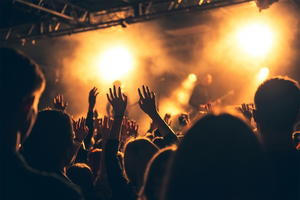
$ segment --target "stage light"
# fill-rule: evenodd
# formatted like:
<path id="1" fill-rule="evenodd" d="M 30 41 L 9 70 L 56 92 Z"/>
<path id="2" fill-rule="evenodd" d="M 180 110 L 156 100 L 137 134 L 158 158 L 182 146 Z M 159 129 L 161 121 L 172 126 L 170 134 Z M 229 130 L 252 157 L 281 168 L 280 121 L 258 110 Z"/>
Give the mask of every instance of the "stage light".
<path id="1" fill-rule="evenodd" d="M 262 67 L 257 76 L 257 79 L 260 83 L 267 79 L 267 78 L 269 74 L 269 69 L 265 67 L 263 69 Z"/>
<path id="2" fill-rule="evenodd" d="M 183 88 L 187 90 L 192 89 L 194 87 L 194 83 L 190 81 L 188 79 L 182 82 L 182 84 Z"/>
<path id="3" fill-rule="evenodd" d="M 177 91 L 177 98 L 179 102 L 183 104 L 187 104 L 189 100 L 189 93 L 186 92 L 186 90 L 181 90 Z"/>
<path id="4" fill-rule="evenodd" d="M 132 56 L 128 50 L 126 48 L 122 47 L 115 47 L 110 49 L 102 54 L 99 62 L 98 65 L 101 77 L 105 80 L 108 81 L 113 81 L 120 78 L 128 73 L 133 67 L 133 60 Z"/>
<path id="5" fill-rule="evenodd" d="M 189 74 L 188 79 L 190 82 L 194 82 L 197 81 L 197 76 L 194 74 Z"/>
<path id="6" fill-rule="evenodd" d="M 255 57 L 264 55 L 265 53 L 269 51 L 272 45 L 273 41 L 273 35 L 270 29 L 267 27 L 263 25 L 259 24 L 254 24 L 244 28 L 243 30 L 239 31 L 237 36 L 239 42 L 246 52 L 248 52 L 251 56 Z"/>

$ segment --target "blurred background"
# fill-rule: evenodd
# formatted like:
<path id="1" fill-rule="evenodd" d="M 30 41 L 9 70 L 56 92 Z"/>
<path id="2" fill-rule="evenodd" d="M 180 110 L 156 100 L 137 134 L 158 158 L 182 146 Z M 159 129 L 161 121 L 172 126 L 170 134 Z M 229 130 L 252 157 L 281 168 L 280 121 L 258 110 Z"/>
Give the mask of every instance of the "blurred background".
<path id="1" fill-rule="evenodd" d="M 232 1 L 186 0 L 161 1 L 111 0 L 64 1 L 60 0 L 19 0 L 11 1 L 3 0 L 1 4 L 1 45 L 19 49 L 34 59 L 41 67 L 47 79 L 46 88 L 40 102 L 40 109 L 52 107 L 54 95 L 61 93 L 69 104 L 67 111 L 76 118 L 86 115 L 88 107 L 88 95 L 93 86 L 97 87 L 100 93 L 97 99 L 96 108 L 102 117 L 106 112 L 106 94 L 115 81 L 121 81 L 122 89 L 129 97 L 129 117 L 141 122 L 151 120 L 139 109 L 137 88 L 147 84 L 157 95 L 160 114 L 170 113 L 174 116 L 189 111 L 188 101 L 194 86 L 199 83 L 204 75 L 208 73 L 212 75 L 212 89 L 214 98 L 219 98 L 229 93 L 222 101 L 222 106 L 237 106 L 242 103 L 253 103 L 254 92 L 259 84 L 269 77 L 281 75 L 300 81 L 300 4 L 298 0 L 282 0 L 275 2 L 270 0 L 258 1 L 241 0 Z M 141 131 L 146 131 L 149 123 L 142 123 Z"/>

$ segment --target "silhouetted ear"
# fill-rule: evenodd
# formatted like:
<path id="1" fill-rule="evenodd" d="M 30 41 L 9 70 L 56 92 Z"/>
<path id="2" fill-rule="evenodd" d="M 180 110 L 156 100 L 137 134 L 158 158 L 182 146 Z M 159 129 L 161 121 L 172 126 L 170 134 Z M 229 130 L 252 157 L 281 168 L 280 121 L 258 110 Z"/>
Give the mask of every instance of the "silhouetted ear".
<path id="1" fill-rule="evenodd" d="M 256 123 L 258 123 L 258 119 L 257 112 L 254 108 L 253 111 L 253 118 Z"/>

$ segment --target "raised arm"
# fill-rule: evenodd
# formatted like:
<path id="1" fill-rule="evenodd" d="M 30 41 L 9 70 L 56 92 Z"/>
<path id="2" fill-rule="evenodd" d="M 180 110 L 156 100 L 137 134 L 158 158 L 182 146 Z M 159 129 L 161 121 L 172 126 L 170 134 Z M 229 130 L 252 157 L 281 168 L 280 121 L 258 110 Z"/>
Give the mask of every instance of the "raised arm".
<path id="1" fill-rule="evenodd" d="M 110 96 L 108 93 L 107 96 L 108 100 L 112 106 L 114 110 L 115 115 L 114 116 L 114 120 L 110 134 L 109 139 L 115 139 L 120 141 L 120 131 L 123 118 L 126 109 L 127 103 L 127 97 L 126 95 L 121 93 L 121 88 L 119 87 L 117 92 L 116 88 L 114 85 L 113 93 L 111 88 L 109 89 L 110 93 Z"/>
<path id="2" fill-rule="evenodd" d="M 127 101 L 127 96 L 121 93 L 120 86 L 118 89 L 118 93 L 114 85 L 113 93 L 110 88 L 110 94 L 107 94 L 108 101 L 110 102 L 114 110 L 115 115 L 113 124 L 110 133 L 109 138 L 105 146 L 105 164 L 107 175 L 108 180 L 112 193 L 114 199 L 123 199 L 126 192 L 127 184 L 127 180 L 124 175 L 118 157 L 118 149 L 120 138 L 120 131 L 123 118 L 126 109 Z"/>
<path id="3" fill-rule="evenodd" d="M 96 102 L 96 98 L 99 93 L 98 91 L 97 93 L 97 89 L 95 86 L 89 93 L 89 99 L 88 97 L 89 106 L 86 120 L 86 124 L 89 129 L 89 132 L 87 136 L 84 141 L 86 148 L 89 149 L 91 141 L 92 136 L 93 138 L 94 128 L 94 124 L 93 115 L 94 109 Z"/>
<path id="4" fill-rule="evenodd" d="M 155 124 L 157 124 L 158 129 L 163 137 L 168 140 L 168 145 L 171 143 L 176 143 L 178 140 L 174 132 L 170 127 L 162 118 L 159 114 L 156 107 L 155 100 L 155 96 L 154 92 L 150 90 L 148 86 L 147 87 L 143 86 L 142 88 L 143 90 L 143 94 L 140 89 L 138 89 L 139 97 L 140 95 L 139 104 L 141 109 L 152 119 Z"/>
<path id="5" fill-rule="evenodd" d="M 109 135 L 112 125 L 113 121 L 112 119 L 107 117 L 108 116 L 104 116 L 104 119 L 100 118 L 99 126 L 97 128 L 97 132 L 102 135 L 102 152 L 100 162 L 99 176 L 103 176 L 102 177 L 106 175 L 105 162 L 105 149 L 106 143 L 109 137 Z"/>
<path id="6" fill-rule="evenodd" d="M 88 134 L 88 130 L 86 126 L 85 125 L 85 119 L 83 118 L 79 119 L 76 123 L 75 121 L 74 130 L 75 134 L 74 143 L 75 148 L 74 153 L 74 155 L 71 163 L 73 164 L 75 161 L 79 150 L 84 140 L 87 136 Z"/>

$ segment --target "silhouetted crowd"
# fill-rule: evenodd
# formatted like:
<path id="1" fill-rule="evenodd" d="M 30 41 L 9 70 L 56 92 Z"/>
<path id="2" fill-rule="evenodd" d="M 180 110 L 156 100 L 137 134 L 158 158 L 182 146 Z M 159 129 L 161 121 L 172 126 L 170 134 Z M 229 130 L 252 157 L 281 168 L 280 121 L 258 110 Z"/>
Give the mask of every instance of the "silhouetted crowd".
<path id="1" fill-rule="evenodd" d="M 95 86 L 88 95 L 89 105 L 86 118 L 74 119 L 66 112 L 68 104 L 64 102 L 63 95 L 59 94 L 54 98 L 54 109 L 48 108 L 38 111 L 39 100 L 45 88 L 45 77 L 37 64 L 21 52 L 6 48 L 0 48 L 1 72 L 1 177 L 0 199 L 66 199 L 71 200 L 88 199 L 111 200 L 183 200 L 187 199 L 236 200 L 300 200 L 300 133 L 293 130 L 300 119 L 300 90 L 297 82 L 287 77 L 274 77 L 263 82 L 256 90 L 254 98 L 254 109 L 242 103 L 240 110 L 244 118 L 228 113 L 215 114 L 213 107 L 209 105 L 205 106 L 206 111 L 201 113 L 191 122 L 187 114 L 182 114 L 179 118 L 183 134 L 179 135 L 173 131 L 169 113 L 163 119 L 157 110 L 155 94 L 147 85 L 137 89 L 139 96 L 139 106 L 152 120 L 147 134 L 139 133 L 138 124 L 124 116 L 127 105 L 127 97 L 119 87 L 108 88 L 107 98 L 113 109 L 113 118 L 104 116 L 99 117 L 95 107 L 98 91 Z M 256 128 L 250 125 L 251 118 L 256 124 Z"/>

